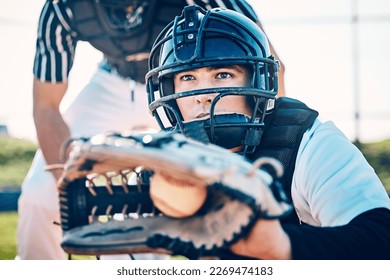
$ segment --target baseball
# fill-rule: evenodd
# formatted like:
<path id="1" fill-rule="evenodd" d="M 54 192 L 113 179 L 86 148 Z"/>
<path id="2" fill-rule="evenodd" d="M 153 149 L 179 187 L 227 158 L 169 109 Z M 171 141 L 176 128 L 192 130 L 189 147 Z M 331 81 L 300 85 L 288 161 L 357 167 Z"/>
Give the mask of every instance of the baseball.
<path id="1" fill-rule="evenodd" d="M 150 196 L 155 206 L 164 214 L 171 217 L 180 218 L 188 217 L 196 213 L 201 207 L 206 199 L 207 193 L 207 187 L 202 185 L 197 185 L 191 182 L 177 179 L 161 173 L 155 173 L 150 180 Z"/>

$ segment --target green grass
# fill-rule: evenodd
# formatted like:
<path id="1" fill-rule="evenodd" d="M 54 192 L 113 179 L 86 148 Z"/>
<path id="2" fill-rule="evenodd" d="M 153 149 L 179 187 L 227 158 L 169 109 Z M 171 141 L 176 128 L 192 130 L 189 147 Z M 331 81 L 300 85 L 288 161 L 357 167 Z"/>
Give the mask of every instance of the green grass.
<path id="1" fill-rule="evenodd" d="M 27 140 L 5 137 L 0 137 L 0 187 L 5 186 L 20 186 L 24 178 L 27 173 L 34 156 L 35 152 L 37 148 L 37 145 Z"/>
<path id="2" fill-rule="evenodd" d="M 15 258 L 16 254 L 16 232 L 17 220 L 18 220 L 16 212 L 0 212 L 0 260 L 10 260 Z"/>
<path id="3" fill-rule="evenodd" d="M 388 193 L 390 194 L 390 139 L 388 139 L 383 141 L 374 143 L 364 143 L 358 146 L 362 152 L 365 156 L 368 162 L 372 165 L 385 187 Z"/>

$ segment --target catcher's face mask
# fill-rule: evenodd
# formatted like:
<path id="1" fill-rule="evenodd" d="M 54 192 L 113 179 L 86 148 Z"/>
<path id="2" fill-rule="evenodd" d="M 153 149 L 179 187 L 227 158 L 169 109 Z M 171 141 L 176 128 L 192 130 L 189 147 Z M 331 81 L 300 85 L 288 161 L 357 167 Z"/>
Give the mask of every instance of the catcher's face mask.
<path id="1" fill-rule="evenodd" d="M 175 18 L 158 36 L 153 46 L 149 60 L 149 71 L 146 76 L 149 101 L 149 108 L 156 118 L 161 128 L 165 130 L 176 128 L 188 136 L 203 141 L 209 141 L 229 149 L 233 149 L 240 146 L 244 154 L 253 152 L 256 147 L 260 142 L 265 115 L 272 110 L 277 90 L 277 77 L 278 65 L 271 55 L 266 37 L 259 27 L 248 18 L 234 11 L 218 9 L 206 11 L 196 6 L 189 6 L 184 8 L 182 15 Z M 173 78 L 176 73 L 204 67 L 220 67 L 224 65 L 240 65 L 246 68 L 251 75 L 249 85 L 245 87 L 225 87 L 194 90 L 179 93 L 175 92 Z M 203 94 L 217 94 L 210 107 L 210 118 L 185 123 L 176 103 L 176 99 Z M 236 95 L 245 96 L 252 109 L 252 115 L 248 116 L 236 113 L 221 115 L 214 114 L 217 102 L 227 95 Z"/>

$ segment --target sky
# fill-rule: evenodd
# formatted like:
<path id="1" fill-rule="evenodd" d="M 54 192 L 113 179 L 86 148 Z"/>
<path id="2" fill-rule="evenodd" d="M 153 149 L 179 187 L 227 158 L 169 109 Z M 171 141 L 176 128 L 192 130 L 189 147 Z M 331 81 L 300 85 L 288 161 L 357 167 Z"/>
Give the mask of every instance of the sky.
<path id="1" fill-rule="evenodd" d="M 311 107 L 319 111 L 321 120 L 325 121 L 332 120 L 352 141 L 357 137 L 364 142 L 379 141 L 390 137 L 390 72 L 387 68 L 390 62 L 390 0 L 293 0 L 248 0 L 257 12 L 269 38 L 286 67 L 285 79 L 287 96 L 301 100 Z M 32 116 L 32 67 L 34 54 L 37 22 L 44 0 L 26 0 L 12 1 L 0 0 L 0 60 L 2 64 L 0 68 L 0 124 L 6 124 L 11 136 L 37 141 Z M 102 56 L 87 43 L 78 43 L 75 63 L 71 72 L 69 90 L 61 107 L 66 107 L 89 80 Z M 361 117 L 357 127 L 354 114 L 358 107 Z M 358 15 L 358 23 L 352 23 L 354 13 Z"/>

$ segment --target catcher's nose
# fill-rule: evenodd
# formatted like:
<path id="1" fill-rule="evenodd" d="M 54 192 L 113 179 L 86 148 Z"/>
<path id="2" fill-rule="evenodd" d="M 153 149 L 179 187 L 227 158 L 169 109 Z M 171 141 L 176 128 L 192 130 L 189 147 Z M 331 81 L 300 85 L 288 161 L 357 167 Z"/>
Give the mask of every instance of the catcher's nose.
<path id="1" fill-rule="evenodd" d="M 195 99 L 197 104 L 206 105 L 210 105 L 215 98 L 217 94 L 218 93 L 213 93 L 215 94 L 203 94 L 195 96 Z"/>

